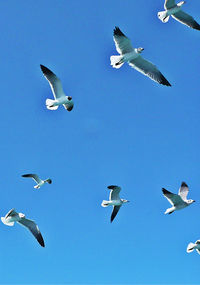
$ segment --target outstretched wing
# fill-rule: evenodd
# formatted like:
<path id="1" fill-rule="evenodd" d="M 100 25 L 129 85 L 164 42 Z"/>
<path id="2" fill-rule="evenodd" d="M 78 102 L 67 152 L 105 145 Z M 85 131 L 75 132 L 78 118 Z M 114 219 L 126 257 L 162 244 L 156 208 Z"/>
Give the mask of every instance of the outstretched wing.
<path id="1" fill-rule="evenodd" d="M 165 0 L 164 7 L 166 10 L 171 8 L 175 6 L 176 4 L 175 5 L 175 0 Z"/>
<path id="2" fill-rule="evenodd" d="M 113 185 L 109 185 L 111 186 L 106 187 L 111 190 L 109 198 L 109 200 L 120 200 L 119 194 L 121 190 L 121 187 Z"/>
<path id="3" fill-rule="evenodd" d="M 29 229 L 30 231 L 34 236 L 42 247 L 45 247 L 44 241 L 39 229 L 37 225 L 36 225 L 34 221 L 24 218 L 17 222 Z"/>
<path id="4" fill-rule="evenodd" d="M 63 92 L 62 84 L 60 80 L 51 70 L 46 67 L 42 65 L 40 65 L 42 71 L 45 77 L 48 81 L 50 85 L 52 91 L 55 99 L 62 98 L 60 97 L 65 97 L 64 90 Z"/>
<path id="5" fill-rule="evenodd" d="M 184 182 L 183 181 L 179 190 L 179 193 L 178 193 L 184 201 L 187 200 L 187 196 L 189 191 L 188 185 Z"/>
<path id="6" fill-rule="evenodd" d="M 121 206 L 113 206 L 113 210 L 111 216 L 111 224 L 112 222 L 116 216 Z"/>
<path id="7" fill-rule="evenodd" d="M 174 17 L 175 19 L 183 24 L 188 26 L 194 29 L 200 30 L 200 25 L 195 21 L 193 17 L 186 13 L 181 10 L 177 12 L 172 15 L 173 19 Z"/>
<path id="8" fill-rule="evenodd" d="M 171 85 L 167 80 L 157 68 L 155 65 L 150 62 L 146 60 L 141 56 L 138 56 L 138 57 L 128 62 L 131 67 L 132 67 L 138 71 L 142 73 L 146 76 L 147 76 L 151 79 L 159 83 L 167 86 L 171 86 Z"/>
<path id="9" fill-rule="evenodd" d="M 179 195 L 175 194 L 174 194 L 170 192 L 164 188 L 162 188 L 163 195 L 164 195 L 166 199 L 170 202 L 171 205 L 175 206 L 179 204 L 183 203 L 183 201 Z"/>
<path id="10" fill-rule="evenodd" d="M 7 214 L 6 213 L 5 219 L 9 217 L 17 215 L 17 213 L 13 207 Z"/>
<path id="11" fill-rule="evenodd" d="M 116 50 L 117 50 L 119 54 L 123 54 L 128 53 L 132 51 L 133 51 L 133 49 L 130 39 L 125 36 L 121 31 L 119 28 L 120 27 L 115 27 L 113 34 L 114 42 L 115 42 Z"/>
<path id="12" fill-rule="evenodd" d="M 36 183 L 40 183 L 42 181 L 37 174 L 26 174 L 22 175 L 22 177 L 26 177 L 34 179 L 34 180 Z"/>

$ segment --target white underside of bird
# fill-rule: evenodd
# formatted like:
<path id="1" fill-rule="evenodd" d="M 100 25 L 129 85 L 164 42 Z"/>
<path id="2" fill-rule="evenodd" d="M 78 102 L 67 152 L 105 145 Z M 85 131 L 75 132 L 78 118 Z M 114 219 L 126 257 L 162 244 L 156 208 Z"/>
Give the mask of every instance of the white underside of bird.
<path id="1" fill-rule="evenodd" d="M 187 248 L 187 252 L 189 253 L 195 250 L 196 248 L 197 253 L 200 254 L 200 240 L 198 240 L 194 243 L 192 243 L 192 242 L 188 244 Z"/>

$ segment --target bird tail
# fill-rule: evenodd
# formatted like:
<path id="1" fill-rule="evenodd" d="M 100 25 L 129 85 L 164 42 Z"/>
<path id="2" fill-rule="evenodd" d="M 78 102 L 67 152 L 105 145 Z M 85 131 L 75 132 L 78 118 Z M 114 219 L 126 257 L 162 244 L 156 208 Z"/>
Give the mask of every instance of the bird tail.
<path id="1" fill-rule="evenodd" d="M 170 214 L 174 212 L 174 208 L 172 207 L 173 208 L 168 208 L 165 212 L 164 214 Z"/>
<path id="2" fill-rule="evenodd" d="M 193 251 L 195 247 L 195 244 L 193 243 L 189 243 L 187 247 L 187 252 L 189 253 Z"/>
<path id="3" fill-rule="evenodd" d="M 46 105 L 47 109 L 51 110 L 55 110 L 58 109 L 58 106 L 53 106 L 53 105 L 55 101 L 51 99 L 46 99 Z"/>
<path id="4" fill-rule="evenodd" d="M 109 206 L 109 201 L 103 200 L 101 204 L 102 207 L 105 207 Z"/>
<path id="5" fill-rule="evenodd" d="M 7 222 L 5 218 L 3 217 L 1 217 L 1 221 L 6 225 L 9 226 L 13 226 L 14 224 L 14 222 Z"/>
<path id="6" fill-rule="evenodd" d="M 110 58 L 111 64 L 113 68 L 117 68 L 117 69 L 121 67 L 124 63 L 122 60 L 123 60 L 123 56 L 119 55 L 120 56 L 111 56 Z"/>
<path id="7" fill-rule="evenodd" d="M 158 12 L 158 18 L 164 23 L 168 22 L 168 21 L 170 17 L 171 16 L 168 16 L 166 11 L 160 11 L 162 12 Z"/>

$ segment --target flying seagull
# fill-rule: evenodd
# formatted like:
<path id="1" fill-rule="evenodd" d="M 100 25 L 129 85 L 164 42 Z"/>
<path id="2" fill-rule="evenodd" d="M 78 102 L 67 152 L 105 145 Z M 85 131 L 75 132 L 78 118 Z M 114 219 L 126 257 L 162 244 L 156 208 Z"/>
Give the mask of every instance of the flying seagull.
<path id="1" fill-rule="evenodd" d="M 196 202 L 195 201 L 191 199 L 187 200 L 187 196 L 189 191 L 188 185 L 184 182 L 183 181 L 180 188 L 178 194 L 174 194 L 170 192 L 164 188 L 162 188 L 162 191 L 165 197 L 170 203 L 173 206 L 165 211 L 165 214 L 170 214 L 174 212 L 175 210 L 179 210 L 184 208 L 188 206 L 194 202 Z"/>
<path id="2" fill-rule="evenodd" d="M 37 225 L 34 221 L 27 219 L 26 219 L 24 214 L 15 212 L 15 209 L 11 209 L 6 215 L 5 217 L 1 217 L 1 221 L 6 225 L 9 226 L 13 226 L 14 224 L 14 222 L 16 222 L 20 224 L 30 230 L 30 231 L 34 236 L 42 247 L 45 247 L 44 241 L 39 229 Z"/>
<path id="3" fill-rule="evenodd" d="M 42 65 L 40 65 L 42 71 L 45 77 L 48 81 L 49 83 L 54 96 L 55 100 L 47 99 L 46 102 L 47 109 L 54 110 L 55 110 L 60 106 L 58 105 L 63 105 L 66 110 L 71 111 L 73 108 L 74 104 L 71 96 L 66 96 L 63 90 L 61 81 L 60 80 L 51 70 L 46 67 Z"/>
<path id="4" fill-rule="evenodd" d="M 193 251 L 194 251 L 195 248 L 199 255 L 200 253 L 200 240 L 198 240 L 194 243 L 189 243 L 187 248 L 187 252 L 189 253 Z"/>
<path id="5" fill-rule="evenodd" d="M 115 56 L 110 56 L 111 64 L 114 68 L 119 68 L 126 62 L 132 67 L 138 71 L 149 77 L 151 79 L 159 83 L 167 86 L 171 86 L 171 85 L 154 64 L 146 60 L 139 54 L 145 49 L 140 47 L 138 48 L 133 48 L 130 39 L 125 36 L 119 28 L 120 27 L 115 27 L 114 32 L 114 40 L 117 52 L 121 55 Z"/>
<path id="6" fill-rule="evenodd" d="M 33 187 L 36 189 L 38 189 L 46 183 L 47 183 L 51 184 L 52 182 L 52 180 L 48 178 L 49 179 L 44 180 L 40 179 L 38 175 L 36 174 L 25 174 L 21 176 L 24 177 L 32 178 L 37 184 L 37 185 Z"/>
<path id="7" fill-rule="evenodd" d="M 101 205 L 102 207 L 106 207 L 111 205 L 113 206 L 113 210 L 111 216 L 111 224 L 114 219 L 123 203 L 129 202 L 129 201 L 124 199 L 120 199 L 119 194 L 120 190 L 121 192 L 121 187 L 112 185 L 107 187 L 110 191 L 109 201 L 103 200 Z"/>
<path id="8" fill-rule="evenodd" d="M 164 5 L 165 11 L 159 12 L 158 13 L 158 17 L 161 21 L 165 23 L 168 22 L 168 21 L 171 15 L 175 20 L 176 20 L 187 26 L 188 26 L 194 29 L 200 30 L 200 25 L 195 21 L 193 17 L 186 13 L 182 11 L 182 5 L 186 3 L 186 1 L 182 1 L 177 4 L 176 5 L 175 0 L 165 0 L 165 4 Z"/>

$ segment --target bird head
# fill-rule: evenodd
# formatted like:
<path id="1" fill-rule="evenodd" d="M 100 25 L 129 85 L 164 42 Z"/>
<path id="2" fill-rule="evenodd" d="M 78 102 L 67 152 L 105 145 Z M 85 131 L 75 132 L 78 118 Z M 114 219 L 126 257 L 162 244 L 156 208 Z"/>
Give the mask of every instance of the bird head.
<path id="1" fill-rule="evenodd" d="M 131 202 L 129 200 L 122 199 L 122 202 L 124 203 Z"/>
<path id="2" fill-rule="evenodd" d="M 195 200 L 190 199 L 187 201 L 189 205 L 190 204 L 191 204 L 195 202 Z"/>
<path id="3" fill-rule="evenodd" d="M 67 96 L 67 98 L 70 102 L 72 99 L 72 97 L 71 96 Z"/>
<path id="4" fill-rule="evenodd" d="M 23 213 L 19 213 L 19 217 L 21 218 L 25 218 L 25 215 Z"/>
<path id="5" fill-rule="evenodd" d="M 141 53 L 144 49 L 145 48 L 140 47 L 138 48 L 137 49 L 137 53 Z"/>

